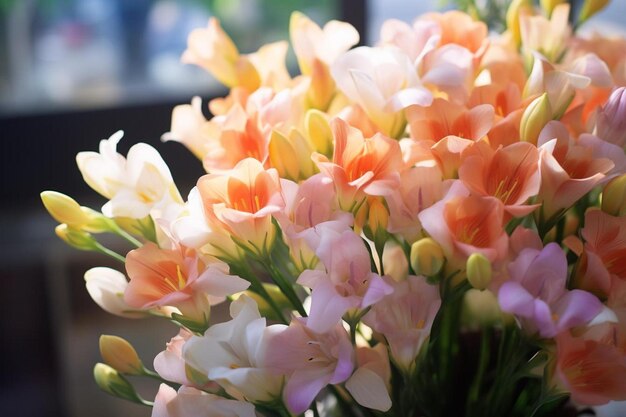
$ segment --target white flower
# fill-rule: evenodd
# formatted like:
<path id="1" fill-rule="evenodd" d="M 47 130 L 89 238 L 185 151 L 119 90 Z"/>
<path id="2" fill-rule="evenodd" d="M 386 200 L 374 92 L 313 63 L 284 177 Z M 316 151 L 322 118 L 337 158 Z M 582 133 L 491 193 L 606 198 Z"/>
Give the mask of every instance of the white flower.
<path id="1" fill-rule="evenodd" d="M 118 131 L 107 140 L 100 141 L 100 153 L 92 152 L 80 152 L 76 158 L 79 169 L 88 185 L 104 196 L 111 200 L 103 206 L 102 211 L 106 216 L 113 217 L 143 218 L 150 214 L 155 218 L 173 219 L 178 213 L 182 207 L 182 200 L 173 180 L 169 169 L 157 151 L 149 145 L 142 143 L 134 145 L 129 151 L 126 159 L 116 151 L 116 146 L 124 133 Z"/>
<path id="2" fill-rule="evenodd" d="M 243 295 L 232 303 L 230 309 L 233 320 L 223 323 L 217 324 L 208 329 L 203 337 L 193 336 L 185 345 L 183 349 L 183 358 L 188 364 L 225 388 L 233 395 L 233 388 L 249 401 L 256 402 L 272 401 L 280 397 L 283 380 L 281 376 L 274 375 L 264 364 L 265 353 L 268 337 L 272 331 L 278 331 L 280 326 L 266 327 L 266 320 L 260 316 L 256 303 L 249 297 Z"/>

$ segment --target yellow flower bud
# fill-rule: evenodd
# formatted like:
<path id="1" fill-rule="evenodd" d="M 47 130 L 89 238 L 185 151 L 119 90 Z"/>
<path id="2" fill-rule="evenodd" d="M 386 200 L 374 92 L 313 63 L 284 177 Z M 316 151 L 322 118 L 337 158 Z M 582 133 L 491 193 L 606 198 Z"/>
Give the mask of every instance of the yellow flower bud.
<path id="1" fill-rule="evenodd" d="M 294 148 L 286 137 L 281 133 L 276 130 L 272 131 L 269 146 L 269 156 L 272 167 L 276 169 L 281 177 L 291 179 L 297 181 L 299 176 L 298 158 Z"/>
<path id="2" fill-rule="evenodd" d="M 541 7 L 549 18 L 550 14 L 551 15 L 554 8 L 560 4 L 565 3 L 566 0 L 540 0 L 540 3 Z"/>
<path id="3" fill-rule="evenodd" d="M 112 219 L 105 216 L 101 213 L 90 208 L 82 206 L 81 209 L 87 218 L 87 223 L 81 229 L 90 233 L 100 233 L 111 232 L 119 228 Z"/>
<path id="4" fill-rule="evenodd" d="M 484 290 L 490 284 L 492 277 L 492 269 L 491 262 L 483 255 L 479 253 L 474 253 L 467 259 L 466 268 L 467 278 L 472 287 L 479 290 Z"/>
<path id="5" fill-rule="evenodd" d="M 110 335 L 101 335 L 99 343 L 100 352 L 104 362 L 122 374 L 141 375 L 144 367 L 137 353 L 130 343 L 121 337 Z"/>
<path id="6" fill-rule="evenodd" d="M 507 29 L 511 35 L 514 42 L 516 46 L 520 46 L 521 40 L 520 21 L 519 19 L 521 14 L 523 13 L 532 11 L 532 6 L 529 0 L 513 0 L 510 5 L 507 11 L 506 16 Z"/>
<path id="7" fill-rule="evenodd" d="M 314 150 L 329 157 L 332 156 L 333 148 L 333 136 L 331 128 L 326 116 L 323 112 L 313 109 L 307 112 L 305 116 L 305 125 L 307 136 L 313 146 Z"/>
<path id="8" fill-rule="evenodd" d="M 536 145 L 540 133 L 547 123 L 552 120 L 552 108 L 547 93 L 545 93 L 537 98 L 528 106 L 524 112 L 521 120 L 520 131 L 521 140 L 524 141 L 529 142 Z"/>
<path id="9" fill-rule="evenodd" d="M 310 86 L 307 95 L 309 105 L 313 108 L 325 110 L 327 109 L 335 93 L 336 87 L 335 83 L 331 75 L 329 67 L 322 61 L 316 58 L 313 62 Z"/>
<path id="10" fill-rule="evenodd" d="M 403 247 L 394 241 L 390 240 L 385 243 L 382 258 L 385 274 L 391 277 L 396 281 L 402 281 L 406 279 L 408 275 L 408 261 Z"/>
<path id="11" fill-rule="evenodd" d="M 613 179 L 608 183 L 606 185 L 602 193 L 602 202 L 601 207 L 604 212 L 613 216 L 619 217 L 626 214 L 626 173 Z"/>
<path id="12" fill-rule="evenodd" d="M 55 228 L 55 232 L 59 238 L 66 242 L 69 245 L 77 249 L 84 250 L 97 250 L 97 242 L 91 234 L 71 227 L 66 224 L 60 224 Z"/>
<path id="13" fill-rule="evenodd" d="M 143 401 L 138 395 L 132 385 L 121 375 L 114 368 L 102 363 L 97 363 L 94 368 L 94 379 L 99 388 L 108 393 L 114 396 L 134 402 L 139 403 L 143 403 Z"/>
<path id="14" fill-rule="evenodd" d="M 60 223 L 64 223 L 74 228 L 79 229 L 90 220 L 81 209 L 80 205 L 72 198 L 64 194 L 53 191 L 45 191 L 40 194 L 43 204 L 51 216 Z"/>
<path id="15" fill-rule="evenodd" d="M 310 142 L 296 129 L 291 129 L 289 136 L 289 140 L 295 152 L 299 169 L 299 179 L 305 179 L 310 177 L 319 172 L 315 164 L 311 158 L 311 156 L 314 150 Z"/>
<path id="16" fill-rule="evenodd" d="M 369 200 L 369 209 L 367 222 L 368 226 L 372 233 L 375 240 L 377 236 L 386 234 L 387 224 L 388 226 L 389 213 L 387 209 L 383 203 L 380 198 L 373 198 Z"/>
<path id="17" fill-rule="evenodd" d="M 578 22 L 583 23 L 597 13 L 607 6 L 610 0 L 585 0 L 583 4 L 580 12 L 578 18 Z"/>
<path id="18" fill-rule="evenodd" d="M 443 266 L 445 259 L 443 251 L 440 245 L 431 238 L 424 238 L 412 244 L 410 255 L 410 264 L 414 271 L 418 275 L 433 276 L 440 272 Z"/>
<path id="19" fill-rule="evenodd" d="M 472 288 L 466 292 L 463 299 L 461 320 L 464 326 L 472 328 L 476 328 L 490 326 L 501 321 L 503 317 L 497 298 L 491 291 Z"/>

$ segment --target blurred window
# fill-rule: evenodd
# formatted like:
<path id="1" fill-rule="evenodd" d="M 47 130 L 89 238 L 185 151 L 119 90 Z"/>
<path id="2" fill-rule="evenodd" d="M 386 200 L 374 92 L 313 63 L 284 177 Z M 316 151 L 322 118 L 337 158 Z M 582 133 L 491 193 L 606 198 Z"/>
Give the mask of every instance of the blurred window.
<path id="1" fill-rule="evenodd" d="M 252 52 L 264 43 L 288 38 L 289 15 L 294 10 L 302 11 L 320 23 L 339 16 L 339 0 L 50 0 L 0 0 L 0 115 L 43 113 L 82 108 L 100 108 L 128 104 L 181 99 L 187 101 L 191 95 L 217 93 L 220 85 L 201 69 L 180 63 L 180 56 L 186 46 L 187 35 L 194 28 L 205 27 L 210 16 L 217 16 L 242 52 Z"/>

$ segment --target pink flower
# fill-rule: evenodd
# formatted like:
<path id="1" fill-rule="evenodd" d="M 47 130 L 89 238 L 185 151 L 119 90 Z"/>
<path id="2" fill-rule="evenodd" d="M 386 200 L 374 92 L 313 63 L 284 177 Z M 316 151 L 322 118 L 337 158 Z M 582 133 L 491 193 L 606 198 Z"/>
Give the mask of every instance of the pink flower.
<path id="1" fill-rule="evenodd" d="M 605 156 L 600 147 L 604 145 L 602 141 L 589 138 L 576 142 L 569 137 L 566 127 L 559 122 L 553 122 L 548 123 L 541 133 L 538 142 L 540 153 L 540 165 L 542 181 L 538 199 L 543 202 L 542 211 L 543 218 L 547 220 L 567 209 L 594 187 L 606 178 L 606 174 L 611 172 L 615 165 L 613 161 Z"/>
<path id="2" fill-rule="evenodd" d="M 205 263 L 195 252 L 181 246 L 172 250 L 158 248 L 154 243 L 148 243 L 140 248 L 129 252 L 126 258 L 126 267 L 130 281 L 124 293 L 124 299 L 127 304 L 136 308 L 147 309 L 159 306 L 176 306 L 186 315 L 204 321 L 208 320 L 208 306 L 225 300 L 226 296 L 245 290 L 249 286 L 248 282 L 236 276 L 228 275 L 228 265 L 222 262 Z"/>
<path id="3" fill-rule="evenodd" d="M 319 392 L 328 384 L 338 384 L 347 380 L 350 376 L 354 368 L 354 351 L 345 329 L 338 323 L 332 326 L 327 332 L 319 333 L 311 329 L 306 318 L 294 318 L 288 327 L 278 333 L 273 334 L 269 341 L 265 360 L 268 367 L 276 372 L 288 376 L 283 395 L 289 410 L 296 414 L 300 414 L 306 410 Z"/>
<path id="4" fill-rule="evenodd" d="M 514 314 L 522 321 L 522 325 L 531 333 L 536 332 L 542 337 L 550 338 L 563 331 L 589 322 L 601 312 L 602 304 L 596 297 L 586 291 L 578 290 L 567 291 L 566 287 L 567 273 L 567 261 L 564 253 L 556 243 L 550 243 L 541 251 L 530 249 L 523 250 L 515 261 L 509 264 L 510 280 L 501 285 L 498 295 L 498 300 L 502 310 Z"/>
<path id="5" fill-rule="evenodd" d="M 339 221 L 347 227 L 352 225 L 353 219 L 352 215 L 339 209 L 337 205 L 336 196 L 332 179 L 321 174 L 317 174 L 304 181 L 299 185 L 286 179 L 281 181 L 283 197 L 286 204 L 284 211 L 275 214 L 283 233 L 283 237 L 289 248 L 292 259 L 299 270 L 313 268 L 317 262 L 315 254 L 308 246 L 305 241 L 306 236 L 316 225 L 329 221 Z"/>
<path id="6" fill-rule="evenodd" d="M 459 181 L 455 181 L 444 198 L 430 207 L 421 212 L 418 217 L 424 229 L 442 246 L 448 260 L 457 259 L 465 259 L 473 253 L 480 253 L 484 255 L 492 262 L 503 259 L 507 255 L 508 237 L 502 226 L 504 213 L 504 206 L 501 201 L 493 197 L 485 197 L 470 195 L 469 190 Z"/>
<path id="7" fill-rule="evenodd" d="M 372 306 L 371 310 L 365 315 L 363 321 L 374 330 L 384 336 L 389 346 L 390 354 L 396 364 L 405 371 L 409 371 L 419 352 L 424 342 L 428 339 L 433 322 L 441 304 L 438 288 L 427 283 L 425 277 L 409 276 L 407 280 L 392 283 L 394 291 Z"/>
<path id="8" fill-rule="evenodd" d="M 605 104 L 597 110 L 596 123 L 597 135 L 602 139 L 618 146 L 622 148 L 626 147 L 626 87 L 621 87 L 614 90 Z"/>
<path id="9" fill-rule="evenodd" d="M 339 229 L 332 222 L 328 222 L 328 227 L 324 224 L 318 226 L 315 234 L 307 235 L 307 240 L 326 269 L 305 270 L 298 279 L 298 284 L 306 286 L 312 289 L 310 314 L 306 325 L 316 332 L 324 332 L 329 330 L 339 322 L 344 314 L 351 309 L 363 309 L 377 302 L 385 295 L 390 293 L 392 289 L 378 274 L 371 272 L 370 257 L 361 238 L 349 228 Z"/>
<path id="10" fill-rule="evenodd" d="M 420 212 L 440 200 L 444 193 L 444 184 L 439 166 L 432 164 L 428 165 L 424 164 L 406 170 L 401 173 L 400 187 L 385 197 L 389 210 L 389 220 L 387 230 L 391 233 L 402 235 L 410 244 L 419 238 L 422 227 L 418 217 Z"/>

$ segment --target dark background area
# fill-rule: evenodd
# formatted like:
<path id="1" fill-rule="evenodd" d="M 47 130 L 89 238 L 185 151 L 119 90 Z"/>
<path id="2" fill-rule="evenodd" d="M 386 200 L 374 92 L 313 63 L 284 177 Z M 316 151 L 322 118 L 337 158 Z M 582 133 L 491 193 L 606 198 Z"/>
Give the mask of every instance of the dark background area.
<path id="1" fill-rule="evenodd" d="M 148 416 L 150 410 L 109 397 L 97 389 L 92 377 L 92 366 L 99 361 L 98 338 L 100 334 L 117 334 L 132 342 L 149 366 L 154 357 L 177 332 L 172 324 L 150 320 L 141 322 L 118 318 L 102 311 L 90 298 L 84 286 L 83 273 L 93 266 L 119 267 L 100 255 L 78 251 L 68 247 L 54 235 L 55 221 L 48 216 L 41 204 L 39 193 L 44 190 L 57 190 L 73 197 L 83 205 L 98 209 L 105 201 L 84 183 L 75 163 L 75 155 L 80 151 L 97 150 L 99 141 L 122 129 L 125 133 L 117 149 L 123 156 L 136 142 L 146 142 L 158 150 L 168 165 L 181 193 L 185 196 L 204 172 L 200 162 L 178 142 L 161 143 L 160 136 L 169 130 L 172 109 L 175 105 L 190 102 L 191 95 L 161 99 L 149 99 L 79 110 L 61 106 L 27 112 L 0 111 L 0 336 L 0 415 L 29 417 L 137 415 Z M 336 17 L 350 22 L 365 34 L 365 1 L 344 1 L 339 3 Z M 156 384 L 139 382 L 138 390 L 151 400 L 156 392 Z M 226 90 L 197 91 L 205 100 L 225 94 Z"/>

